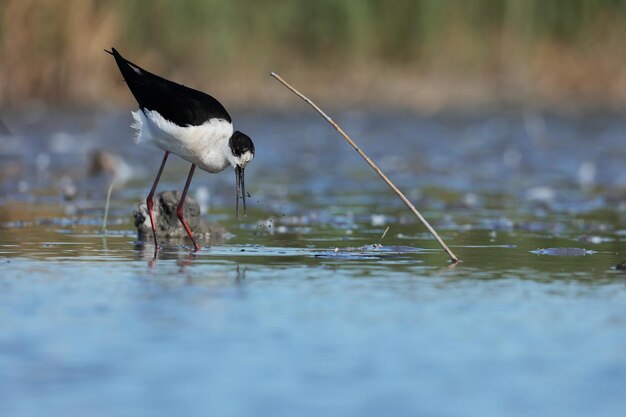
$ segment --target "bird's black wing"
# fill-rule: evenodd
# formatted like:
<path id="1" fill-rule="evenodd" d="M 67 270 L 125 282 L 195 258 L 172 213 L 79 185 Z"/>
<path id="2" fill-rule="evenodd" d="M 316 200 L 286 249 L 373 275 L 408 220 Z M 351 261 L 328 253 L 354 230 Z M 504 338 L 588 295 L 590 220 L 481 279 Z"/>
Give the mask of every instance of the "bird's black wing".
<path id="1" fill-rule="evenodd" d="M 200 91 L 173 82 L 151 73 L 122 57 L 116 49 L 112 47 L 112 54 L 131 92 L 142 110 L 155 110 L 164 118 L 180 126 L 194 125 L 200 125 L 213 118 L 223 119 L 232 123 L 231 117 L 221 103 L 211 96 Z"/>

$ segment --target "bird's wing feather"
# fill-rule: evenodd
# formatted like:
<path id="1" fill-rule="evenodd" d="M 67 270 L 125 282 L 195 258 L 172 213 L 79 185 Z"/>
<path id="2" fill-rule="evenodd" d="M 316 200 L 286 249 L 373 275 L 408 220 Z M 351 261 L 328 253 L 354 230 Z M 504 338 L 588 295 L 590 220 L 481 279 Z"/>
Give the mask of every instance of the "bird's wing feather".
<path id="1" fill-rule="evenodd" d="M 116 49 L 112 47 L 112 54 L 131 92 L 142 110 L 155 110 L 164 118 L 181 126 L 191 125 L 196 126 L 201 125 L 211 119 L 217 118 L 232 122 L 231 117 L 221 103 L 211 96 L 200 91 L 173 82 L 149 72 L 122 57 Z"/>

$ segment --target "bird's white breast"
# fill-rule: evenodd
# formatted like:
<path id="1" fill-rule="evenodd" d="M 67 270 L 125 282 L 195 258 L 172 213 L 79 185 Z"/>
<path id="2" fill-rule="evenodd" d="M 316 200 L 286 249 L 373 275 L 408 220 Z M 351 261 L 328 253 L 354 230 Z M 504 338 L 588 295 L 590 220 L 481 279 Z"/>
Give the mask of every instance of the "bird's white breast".
<path id="1" fill-rule="evenodd" d="M 211 119 L 199 126 L 179 126 L 163 118 L 158 112 L 148 110 L 144 113 L 141 109 L 132 113 L 134 120 L 132 127 L 137 131 L 136 142 L 149 144 L 175 154 L 209 172 L 220 172 L 230 164 L 227 158 L 228 141 L 234 131 L 231 123 L 222 119 Z"/>

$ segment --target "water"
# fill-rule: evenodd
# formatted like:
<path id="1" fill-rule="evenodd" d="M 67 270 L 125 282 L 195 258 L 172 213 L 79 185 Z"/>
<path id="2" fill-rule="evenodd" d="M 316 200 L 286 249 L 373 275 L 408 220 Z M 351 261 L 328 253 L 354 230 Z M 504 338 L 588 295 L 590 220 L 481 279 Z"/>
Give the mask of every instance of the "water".
<path id="1" fill-rule="evenodd" d="M 0 141 L 0 416 L 220 415 L 372 416 L 377 415 L 489 416 L 514 415 L 622 416 L 626 411 L 626 274 L 613 267 L 626 258 L 626 147 L 626 119 L 620 115 L 444 114 L 425 117 L 408 113 L 374 112 L 339 113 L 335 117 L 427 217 L 463 262 L 455 267 L 401 203 L 342 140 L 314 114 L 245 112 L 233 115 L 239 129 L 252 134 L 258 154 L 247 170 L 248 217 L 237 223 L 234 218 L 234 174 L 229 171 L 217 175 L 197 174 L 191 190 L 208 202 L 207 220 L 224 225 L 233 236 L 225 241 L 202 242 L 204 250 L 192 256 L 186 241 L 169 241 L 154 263 L 151 246 L 137 241 L 131 218 L 132 207 L 145 197 L 161 155 L 131 144 L 127 113 L 15 115 L 4 120 L 15 134 Z M 107 235 L 100 230 L 109 175 L 88 176 L 90 154 L 98 148 L 123 156 L 133 173 L 113 191 Z M 182 188 L 188 166 L 175 158 L 166 167 L 160 190 Z"/>

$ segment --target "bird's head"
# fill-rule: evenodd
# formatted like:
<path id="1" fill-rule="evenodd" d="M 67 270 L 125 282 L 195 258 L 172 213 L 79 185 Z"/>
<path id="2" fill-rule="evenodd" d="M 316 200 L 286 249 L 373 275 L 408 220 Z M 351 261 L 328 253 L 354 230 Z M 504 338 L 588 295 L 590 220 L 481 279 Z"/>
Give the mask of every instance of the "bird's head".
<path id="1" fill-rule="evenodd" d="M 244 171 L 247 164 L 254 158 L 255 152 L 255 148 L 251 139 L 245 134 L 236 130 L 229 139 L 229 144 L 230 154 L 228 160 L 235 170 L 236 178 L 236 190 L 237 195 L 236 200 L 236 215 L 238 218 L 239 199 L 241 195 L 245 217 L 246 213 L 246 197 L 244 177 Z"/>

